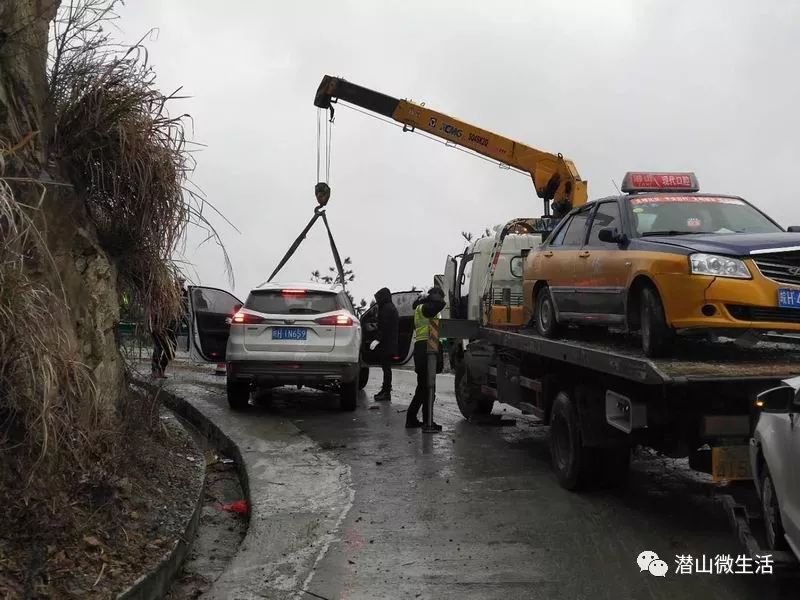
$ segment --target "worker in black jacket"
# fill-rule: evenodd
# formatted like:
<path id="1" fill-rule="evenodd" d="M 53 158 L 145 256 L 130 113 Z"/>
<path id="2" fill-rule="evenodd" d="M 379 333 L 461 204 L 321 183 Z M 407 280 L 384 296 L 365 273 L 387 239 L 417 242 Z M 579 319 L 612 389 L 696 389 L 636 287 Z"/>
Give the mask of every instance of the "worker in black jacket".
<path id="1" fill-rule="evenodd" d="M 398 341 L 399 317 L 397 309 L 393 303 L 390 290 L 384 287 L 375 294 L 375 299 L 378 306 L 377 329 L 377 338 L 378 344 L 376 348 L 380 359 L 380 363 L 383 371 L 383 380 L 381 389 L 373 398 L 377 401 L 390 401 L 392 388 L 392 360 L 398 353 Z"/>
<path id="2" fill-rule="evenodd" d="M 415 334 L 414 357 L 415 371 L 417 375 L 417 385 L 414 396 L 407 413 L 405 428 L 412 428 L 421 427 L 423 423 L 418 420 L 417 416 L 421 407 L 423 415 L 423 421 L 427 421 L 427 399 L 429 394 L 428 375 L 428 359 L 427 355 L 430 319 L 438 318 L 439 313 L 445 308 L 444 292 L 438 286 L 430 289 L 427 295 L 421 297 L 414 302 L 414 320 Z M 437 373 L 441 371 L 442 360 L 440 355 L 437 359 Z M 441 426 L 434 423 L 434 428 L 441 430 Z"/>

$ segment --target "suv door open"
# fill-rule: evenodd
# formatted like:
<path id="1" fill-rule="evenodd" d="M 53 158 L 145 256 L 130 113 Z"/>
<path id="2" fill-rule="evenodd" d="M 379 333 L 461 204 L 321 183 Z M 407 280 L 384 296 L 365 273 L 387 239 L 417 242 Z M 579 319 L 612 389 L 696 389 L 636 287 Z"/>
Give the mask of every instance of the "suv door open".
<path id="1" fill-rule="evenodd" d="M 190 347 L 190 356 L 193 360 L 220 363 L 225 361 L 226 350 L 230 327 L 230 318 L 242 307 L 243 303 L 229 292 L 215 288 L 196 286 L 188 286 L 189 303 Z"/>
<path id="2" fill-rule="evenodd" d="M 398 344 L 398 354 L 392 359 L 393 364 L 402 365 L 407 363 L 413 355 L 414 314 L 413 303 L 419 296 L 420 292 L 416 291 L 406 291 L 392 293 L 392 300 L 398 311 L 399 321 Z M 363 362 L 368 365 L 375 366 L 380 365 L 380 354 L 375 350 L 370 350 L 370 343 L 378 338 L 377 327 L 378 307 L 376 303 L 366 311 L 361 318 L 363 336 L 361 352 Z"/>

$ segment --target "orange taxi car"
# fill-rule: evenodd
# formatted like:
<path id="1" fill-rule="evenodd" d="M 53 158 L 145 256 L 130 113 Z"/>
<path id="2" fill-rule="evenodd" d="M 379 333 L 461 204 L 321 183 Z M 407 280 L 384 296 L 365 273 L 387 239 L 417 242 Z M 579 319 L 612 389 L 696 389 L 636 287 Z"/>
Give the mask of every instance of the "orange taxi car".
<path id="1" fill-rule="evenodd" d="M 732 196 L 701 193 L 693 173 L 627 173 L 619 196 L 599 199 L 572 210 L 539 248 L 529 253 L 524 267 L 524 291 L 527 311 L 540 334 L 554 338 L 564 324 L 619 326 L 631 331 L 640 330 L 643 353 L 653 357 L 667 354 L 675 334 L 714 333 L 735 338 L 749 331 L 800 332 L 800 228 L 790 227 L 788 232 L 744 199 Z"/>

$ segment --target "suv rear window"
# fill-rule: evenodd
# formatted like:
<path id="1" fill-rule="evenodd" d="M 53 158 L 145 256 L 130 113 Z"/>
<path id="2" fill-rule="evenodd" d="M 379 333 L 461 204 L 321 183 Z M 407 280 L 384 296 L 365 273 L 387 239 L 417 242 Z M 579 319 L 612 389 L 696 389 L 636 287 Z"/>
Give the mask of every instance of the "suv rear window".
<path id="1" fill-rule="evenodd" d="M 336 293 L 312 291 L 285 293 L 278 290 L 252 291 L 245 304 L 246 308 L 266 314 L 315 314 L 331 312 L 342 309 Z"/>

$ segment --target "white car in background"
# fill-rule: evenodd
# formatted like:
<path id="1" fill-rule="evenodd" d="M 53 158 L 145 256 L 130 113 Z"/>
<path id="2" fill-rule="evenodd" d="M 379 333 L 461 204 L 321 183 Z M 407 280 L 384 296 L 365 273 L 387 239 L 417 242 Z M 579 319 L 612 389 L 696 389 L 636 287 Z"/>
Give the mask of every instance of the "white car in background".
<path id="1" fill-rule="evenodd" d="M 270 284 L 251 291 L 244 304 L 227 291 L 205 287 L 188 287 L 193 356 L 211 363 L 226 362 L 227 396 L 231 409 L 243 409 L 248 405 L 251 392 L 259 388 L 272 388 L 284 385 L 299 385 L 339 391 L 342 410 L 355 410 L 360 389 L 366 382 L 367 367 L 361 363 L 362 330 L 360 322 L 349 298 L 341 286 L 303 282 L 299 283 Z"/>
<path id="2" fill-rule="evenodd" d="M 757 403 L 761 410 L 752 440 L 750 453 L 752 470 L 763 512 L 768 545 L 772 550 L 790 549 L 800 560 L 800 377 L 782 381 L 783 385 L 766 391 L 758 396 Z"/>

